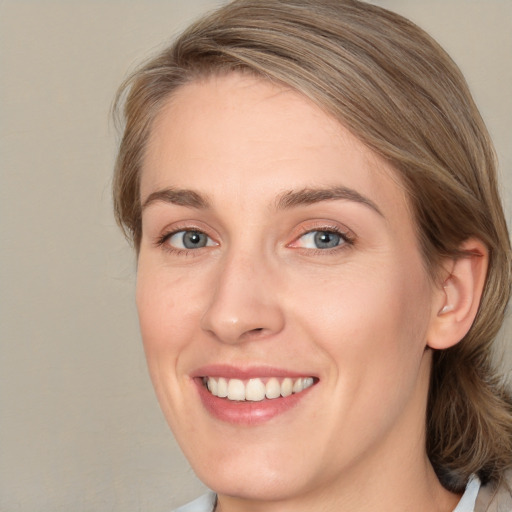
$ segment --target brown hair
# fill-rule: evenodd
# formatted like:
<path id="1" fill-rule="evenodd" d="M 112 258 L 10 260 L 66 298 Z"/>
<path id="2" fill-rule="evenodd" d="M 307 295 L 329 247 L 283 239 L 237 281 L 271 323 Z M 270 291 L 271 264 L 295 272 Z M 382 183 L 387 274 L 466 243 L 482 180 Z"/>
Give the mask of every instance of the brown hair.
<path id="1" fill-rule="evenodd" d="M 163 103 L 177 87 L 209 74 L 236 71 L 250 72 L 298 90 L 343 124 L 397 170 L 407 188 L 418 228 L 418 234 L 427 267 L 434 276 L 442 258 L 461 256 L 458 249 L 463 241 L 474 236 L 485 243 L 490 253 L 488 274 L 480 308 L 472 328 L 462 341 L 452 348 L 434 353 L 427 419 L 427 453 L 444 487 L 460 493 L 471 474 L 477 473 L 483 482 L 497 478 L 512 465 L 512 399 L 492 366 L 491 345 L 501 325 L 510 292 L 510 244 L 497 187 L 495 154 L 489 135 L 459 69 L 439 45 L 413 23 L 387 10 L 354 0 L 236 0 L 196 22 L 171 45 L 132 75 L 121 87 L 115 104 L 123 106 L 124 130 L 115 169 L 114 200 L 116 218 L 138 250 L 142 234 L 139 183 L 141 165 L 152 122 Z"/>

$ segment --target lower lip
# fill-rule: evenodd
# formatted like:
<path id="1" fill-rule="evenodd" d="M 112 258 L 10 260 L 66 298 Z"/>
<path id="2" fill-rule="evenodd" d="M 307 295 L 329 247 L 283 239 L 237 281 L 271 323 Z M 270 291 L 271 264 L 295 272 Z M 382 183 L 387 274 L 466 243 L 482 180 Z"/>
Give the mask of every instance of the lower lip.
<path id="1" fill-rule="evenodd" d="M 207 389 L 200 378 L 194 379 L 199 392 L 199 395 L 203 405 L 210 414 L 216 418 L 229 423 L 240 425 L 257 425 L 265 423 L 273 418 L 286 412 L 295 407 L 309 392 L 315 385 L 299 393 L 293 394 L 287 397 L 282 397 L 274 399 L 265 399 L 261 401 L 234 401 L 212 395 Z"/>

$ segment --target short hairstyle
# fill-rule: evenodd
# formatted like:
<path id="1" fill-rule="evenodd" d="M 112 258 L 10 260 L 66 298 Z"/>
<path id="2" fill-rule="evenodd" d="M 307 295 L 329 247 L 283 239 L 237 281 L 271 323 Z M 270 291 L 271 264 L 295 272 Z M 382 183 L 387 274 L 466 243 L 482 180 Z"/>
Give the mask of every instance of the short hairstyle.
<path id="1" fill-rule="evenodd" d="M 113 191 L 116 218 L 138 251 L 142 235 L 141 208 L 139 184 L 142 163 L 153 120 L 166 100 L 182 85 L 211 75 L 233 72 L 250 73 L 298 91 L 336 119 L 395 169 L 408 193 L 426 268 L 434 279 L 442 259 L 463 257 L 458 248 L 471 236 L 480 239 L 488 247 L 490 262 L 480 307 L 471 329 L 460 343 L 446 350 L 434 352 L 427 416 L 427 453 L 442 484 L 451 491 L 462 492 L 471 474 L 477 474 L 483 482 L 499 478 L 512 464 L 512 399 L 492 365 L 491 347 L 502 322 L 510 293 L 510 243 L 497 187 L 496 160 L 492 142 L 460 71 L 443 49 L 427 34 L 411 22 L 387 10 L 355 0 L 235 0 L 194 23 L 175 42 L 131 75 L 119 90 L 115 108 L 123 120 L 123 133 L 115 168 Z"/>

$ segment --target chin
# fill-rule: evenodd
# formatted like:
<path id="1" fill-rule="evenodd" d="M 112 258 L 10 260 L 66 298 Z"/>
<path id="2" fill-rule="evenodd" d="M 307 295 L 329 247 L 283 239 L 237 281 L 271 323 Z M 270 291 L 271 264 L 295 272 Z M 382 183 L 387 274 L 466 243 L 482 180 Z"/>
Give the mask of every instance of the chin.
<path id="1" fill-rule="evenodd" d="M 277 501 L 284 500 L 307 493 L 315 484 L 329 477 L 325 461 L 326 457 L 307 455 L 301 450 L 296 437 L 289 434 L 290 429 L 286 429 L 287 435 L 278 435 L 271 429 L 262 428 L 259 433 L 234 431 L 223 436 L 217 436 L 210 430 L 211 435 L 208 440 L 203 439 L 193 444 L 201 446 L 201 450 L 190 450 L 190 444 L 184 446 L 187 458 L 199 479 L 208 487 L 218 494 L 243 499 L 259 501 Z M 278 439 L 267 439 L 272 433 Z M 250 437 L 255 438 L 251 444 Z M 216 443 L 210 443 L 214 438 Z"/>
<path id="2" fill-rule="evenodd" d="M 287 468 L 274 468 L 259 464 L 253 466 L 247 458 L 242 464 L 233 463 L 230 467 L 220 467 L 213 475 L 211 470 L 197 471 L 197 475 L 203 483 L 220 495 L 225 495 L 241 499 L 260 501 L 278 501 L 302 494 L 305 485 L 306 475 L 299 475 Z"/>

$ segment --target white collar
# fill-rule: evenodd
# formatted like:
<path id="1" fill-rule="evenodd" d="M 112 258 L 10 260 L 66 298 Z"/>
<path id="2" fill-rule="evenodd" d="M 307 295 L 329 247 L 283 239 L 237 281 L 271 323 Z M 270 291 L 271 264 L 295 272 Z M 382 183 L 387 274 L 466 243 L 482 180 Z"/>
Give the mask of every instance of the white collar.
<path id="1" fill-rule="evenodd" d="M 456 508 L 455 508 L 453 512 L 474 512 L 475 505 L 477 497 L 481 484 L 479 479 L 476 475 L 472 475 L 468 482 L 464 493 Z"/>

